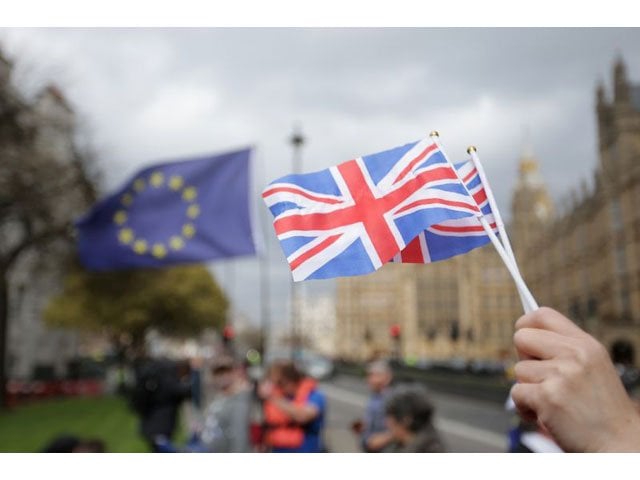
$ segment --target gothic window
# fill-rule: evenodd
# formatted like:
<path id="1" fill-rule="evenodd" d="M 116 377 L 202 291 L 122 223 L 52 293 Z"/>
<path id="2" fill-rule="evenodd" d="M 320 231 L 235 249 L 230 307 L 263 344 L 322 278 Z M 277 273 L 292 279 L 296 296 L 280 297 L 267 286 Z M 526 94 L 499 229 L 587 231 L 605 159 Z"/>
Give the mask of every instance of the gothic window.
<path id="1" fill-rule="evenodd" d="M 593 317 L 597 315 L 598 307 L 598 302 L 596 298 L 591 297 L 588 299 L 587 306 L 587 314 L 589 317 Z"/>
<path id="2" fill-rule="evenodd" d="M 614 172 L 616 171 L 619 166 L 618 164 L 619 162 L 619 158 L 617 145 L 615 142 L 610 146 L 609 150 L 610 164 L 613 168 Z"/>
<path id="3" fill-rule="evenodd" d="M 438 332 L 436 328 L 432 326 L 433 327 L 428 328 L 426 332 L 426 337 L 427 335 L 428 340 L 432 341 L 435 340 L 438 334 Z"/>
<path id="4" fill-rule="evenodd" d="M 571 303 L 569 309 L 569 317 L 573 320 L 579 323 L 580 323 L 581 319 L 582 319 L 581 310 L 580 304 L 578 299 L 574 299 Z"/>
<path id="5" fill-rule="evenodd" d="M 631 305 L 630 298 L 629 290 L 626 288 L 622 288 L 620 293 L 623 321 L 627 321 L 630 320 Z"/>
<path id="6" fill-rule="evenodd" d="M 611 205 L 611 210 L 612 224 L 613 230 L 617 232 L 622 230 L 623 225 L 623 221 L 621 208 L 619 200 L 617 198 L 612 200 Z"/>
<path id="7" fill-rule="evenodd" d="M 615 250 L 615 254 L 616 274 L 620 275 L 626 273 L 627 270 L 626 257 L 624 245 L 617 245 Z"/>
<path id="8" fill-rule="evenodd" d="M 458 321 L 453 320 L 450 324 L 450 339 L 455 342 L 459 339 L 460 335 L 460 330 Z"/>

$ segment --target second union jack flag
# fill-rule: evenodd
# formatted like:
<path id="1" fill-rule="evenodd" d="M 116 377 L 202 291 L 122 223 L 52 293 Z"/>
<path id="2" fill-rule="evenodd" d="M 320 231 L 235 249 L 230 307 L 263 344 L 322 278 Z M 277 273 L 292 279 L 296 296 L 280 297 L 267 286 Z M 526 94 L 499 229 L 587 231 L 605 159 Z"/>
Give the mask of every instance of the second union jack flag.
<path id="1" fill-rule="evenodd" d="M 490 239 L 476 216 L 448 220 L 432 225 L 422 232 L 399 253 L 393 258 L 393 262 L 404 263 L 429 263 L 446 259 L 465 253 L 489 243 Z M 497 228 L 484 186 L 479 174 L 471 160 L 454 165 L 460 177 L 493 230 L 498 235 Z"/>
<path id="2" fill-rule="evenodd" d="M 388 262 L 429 226 L 480 214 L 477 204 L 468 194 L 445 155 L 430 137 L 422 140 L 389 150 L 361 157 L 315 173 L 285 176 L 269 184 L 261 195 L 274 216 L 274 228 L 291 269 L 294 280 L 322 279 L 371 273 Z"/>

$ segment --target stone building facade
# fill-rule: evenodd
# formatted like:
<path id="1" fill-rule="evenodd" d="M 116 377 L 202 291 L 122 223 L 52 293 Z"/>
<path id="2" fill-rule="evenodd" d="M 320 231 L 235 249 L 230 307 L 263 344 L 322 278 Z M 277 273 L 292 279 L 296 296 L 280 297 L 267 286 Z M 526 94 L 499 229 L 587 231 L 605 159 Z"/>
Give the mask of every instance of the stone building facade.
<path id="1" fill-rule="evenodd" d="M 520 239 L 521 266 L 532 291 L 541 304 L 552 306 L 569 316 L 599 338 L 611 350 L 622 346 L 631 351 L 640 352 L 640 86 L 629 83 L 624 62 L 620 58 L 614 66 L 612 95 L 610 99 L 601 84 L 596 91 L 596 109 L 598 126 L 599 162 L 593 174 L 593 185 L 590 189 L 585 183 L 573 193 L 570 208 L 558 215 L 544 228 L 534 230 L 526 235 L 524 223 L 517 226 L 515 233 Z M 546 204 L 546 199 L 542 197 L 530 199 L 534 209 Z M 531 215 L 514 205 L 514 219 Z"/>
<path id="2" fill-rule="evenodd" d="M 510 236 L 522 273 L 534 296 L 541 305 L 552 306 L 570 317 L 601 340 L 611 350 L 640 351 L 640 87 L 629 83 L 623 61 L 618 59 L 614 67 L 614 92 L 609 100 L 603 86 L 598 87 L 596 97 L 599 138 L 599 160 L 591 189 L 583 182 L 573 195 L 570 208 L 558 214 L 546 188 L 532 152 L 526 151 L 520 159 L 518 179 L 513 192 Z M 337 353 L 345 358 L 364 360 L 375 354 L 391 354 L 394 346 L 388 330 L 393 323 L 401 326 L 401 351 L 404 358 L 427 359 L 504 359 L 512 355 L 513 324 L 522 311 L 517 294 L 507 271 L 490 244 L 463 256 L 425 266 L 388 265 L 372 275 L 337 280 Z"/>

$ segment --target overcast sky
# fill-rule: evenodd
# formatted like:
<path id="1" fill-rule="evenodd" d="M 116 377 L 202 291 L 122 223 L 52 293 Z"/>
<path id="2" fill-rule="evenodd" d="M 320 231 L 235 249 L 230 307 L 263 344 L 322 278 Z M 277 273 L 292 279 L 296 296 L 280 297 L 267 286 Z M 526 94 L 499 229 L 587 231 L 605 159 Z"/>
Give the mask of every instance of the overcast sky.
<path id="1" fill-rule="evenodd" d="M 584 178 L 590 178 L 597 159 L 594 89 L 600 79 L 610 88 L 612 63 L 619 52 L 625 58 L 631 79 L 640 84 L 640 29 L 126 29 L 0 29 L 0 44 L 21 65 L 18 77 L 29 89 L 45 81 L 53 81 L 63 89 L 98 151 L 107 189 L 118 186 L 141 166 L 150 162 L 256 144 L 256 190 L 291 170 L 291 147 L 286 143 L 294 125 L 298 123 L 309 140 L 303 151 L 304 170 L 311 171 L 418 139 L 434 129 L 440 130 L 443 146 L 452 159 L 464 159 L 467 145 L 476 144 L 504 216 L 509 217 L 510 199 L 527 130 L 551 194 L 558 201 Z M 258 263 L 249 259 L 214 265 L 218 278 L 236 300 L 240 310 L 256 324 L 260 319 Z M 285 322 L 288 314 L 289 272 L 272 230 L 265 228 L 270 247 L 272 321 Z M 304 286 L 306 294 L 331 292 L 333 281 L 313 282 Z"/>

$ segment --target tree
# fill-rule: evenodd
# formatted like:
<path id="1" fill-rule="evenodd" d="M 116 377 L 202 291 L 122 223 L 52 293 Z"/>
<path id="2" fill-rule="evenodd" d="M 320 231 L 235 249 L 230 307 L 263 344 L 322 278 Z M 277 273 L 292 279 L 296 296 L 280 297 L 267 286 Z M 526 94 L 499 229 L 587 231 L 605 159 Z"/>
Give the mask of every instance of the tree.
<path id="1" fill-rule="evenodd" d="M 115 336 L 129 334 L 134 345 L 141 345 L 148 329 L 152 328 L 167 335 L 180 337 L 196 334 L 207 328 L 221 328 L 225 321 L 229 302 L 209 271 L 201 265 L 190 265 L 157 269 L 131 270 L 111 272 L 87 272 L 76 265 L 65 280 L 63 292 L 52 300 L 45 311 L 45 321 L 52 326 L 107 332 Z"/>
<path id="2" fill-rule="evenodd" d="M 96 199 L 95 183 L 89 174 L 91 159 L 75 147 L 73 139 L 73 114 L 57 89 L 50 87 L 45 90 L 46 100 L 55 97 L 55 103 L 28 103 L 11 83 L 12 64 L 0 52 L 0 341 L 0 408 L 5 404 L 7 327 L 9 314 L 9 291 L 12 269 L 20 268 L 37 270 L 37 265 L 48 257 L 61 259 L 72 250 L 72 220 Z"/>

